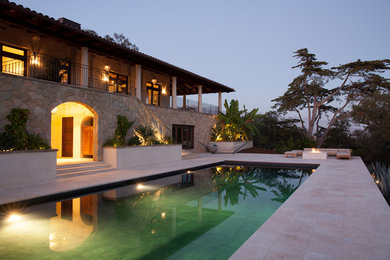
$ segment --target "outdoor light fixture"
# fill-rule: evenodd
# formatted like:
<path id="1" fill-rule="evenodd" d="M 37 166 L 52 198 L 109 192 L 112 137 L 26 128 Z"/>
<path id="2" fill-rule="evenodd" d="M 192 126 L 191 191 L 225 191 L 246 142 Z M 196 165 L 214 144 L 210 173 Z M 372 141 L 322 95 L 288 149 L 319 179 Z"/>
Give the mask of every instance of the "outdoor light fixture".
<path id="1" fill-rule="evenodd" d="M 32 59 L 31 63 L 34 65 L 38 65 L 39 64 L 38 57 L 34 55 L 33 57 L 32 55 Z"/>
<path id="2" fill-rule="evenodd" d="M 110 66 L 106 65 L 104 66 L 104 70 L 109 71 L 110 70 Z"/>
<path id="3" fill-rule="evenodd" d="M 162 88 L 162 92 L 161 93 L 165 95 L 166 93 L 166 88 L 164 88 L 166 87 Z"/>
<path id="4" fill-rule="evenodd" d="M 140 184 L 139 184 L 135 187 L 139 190 L 144 188 L 144 185 Z"/>
<path id="5" fill-rule="evenodd" d="M 161 213 L 161 218 L 164 219 L 165 219 L 166 215 L 166 213 L 164 212 Z"/>
<path id="6" fill-rule="evenodd" d="M 151 80 L 153 84 L 156 84 L 157 83 L 157 79 L 156 78 L 152 78 L 152 80 Z"/>
<path id="7" fill-rule="evenodd" d="M 20 214 L 15 213 L 11 213 L 8 217 L 7 220 L 8 222 L 12 222 L 12 223 L 20 221 L 22 218 Z"/>

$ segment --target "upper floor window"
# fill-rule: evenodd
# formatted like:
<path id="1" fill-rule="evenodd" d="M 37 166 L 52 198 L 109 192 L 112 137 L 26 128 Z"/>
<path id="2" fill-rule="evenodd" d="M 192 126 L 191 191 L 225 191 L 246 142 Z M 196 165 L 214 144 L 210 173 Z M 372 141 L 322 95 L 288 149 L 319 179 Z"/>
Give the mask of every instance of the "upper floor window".
<path id="1" fill-rule="evenodd" d="M 109 74 L 109 87 L 108 87 L 110 92 L 121 93 L 128 94 L 128 77 L 123 75 L 118 74 L 110 71 Z"/>
<path id="2" fill-rule="evenodd" d="M 153 82 L 148 82 L 146 83 L 147 91 L 147 102 L 145 103 L 158 106 L 160 105 L 161 85 L 152 83 Z"/>
<path id="3" fill-rule="evenodd" d="M 16 75 L 25 76 L 26 74 L 26 63 L 27 51 L 23 49 L 3 44 L 0 44 L 0 52 L 1 72 Z"/>

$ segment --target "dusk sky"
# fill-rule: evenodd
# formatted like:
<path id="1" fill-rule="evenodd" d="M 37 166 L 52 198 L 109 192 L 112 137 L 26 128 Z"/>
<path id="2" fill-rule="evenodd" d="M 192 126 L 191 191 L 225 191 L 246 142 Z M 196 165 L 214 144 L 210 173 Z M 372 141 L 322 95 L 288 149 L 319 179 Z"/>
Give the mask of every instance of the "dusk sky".
<path id="1" fill-rule="evenodd" d="M 240 105 L 244 104 L 249 108 L 260 107 L 260 114 L 269 111 L 272 105 L 271 100 L 283 94 L 294 77 L 298 75 L 296 70 L 291 69 L 296 63 L 292 53 L 301 48 L 306 48 L 317 55 L 318 59 L 328 61 L 332 67 L 359 59 L 366 60 L 390 58 L 390 0 L 338 0 L 250 1 L 208 0 L 186 1 L 181 0 L 131 1 L 88 1 L 18 0 L 17 3 L 54 18 L 65 17 L 81 24 L 83 29 L 92 29 L 102 36 L 116 32 L 122 33 L 138 46 L 140 51 L 200 75 L 234 88 L 237 92 L 230 94 L 224 94 L 223 98 L 240 100 Z M 217 94 L 203 96 L 203 101 L 217 105 Z M 188 98 L 196 101 L 196 95 Z"/>

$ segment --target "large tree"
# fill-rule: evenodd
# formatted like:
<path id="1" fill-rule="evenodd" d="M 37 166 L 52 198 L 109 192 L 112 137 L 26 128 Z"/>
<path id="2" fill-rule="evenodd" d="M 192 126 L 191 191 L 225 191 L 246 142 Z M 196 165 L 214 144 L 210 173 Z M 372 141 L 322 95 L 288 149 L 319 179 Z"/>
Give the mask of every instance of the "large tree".
<path id="1" fill-rule="evenodd" d="M 363 130 L 359 130 L 357 133 L 357 139 L 363 158 L 367 161 L 381 161 L 390 165 L 390 155 L 388 151 L 390 150 L 390 92 L 385 93 L 377 93 L 363 100 L 360 104 L 353 107 L 352 116 L 353 120 L 363 126 Z"/>
<path id="2" fill-rule="evenodd" d="M 306 48 L 296 51 L 294 57 L 298 59 L 298 64 L 292 68 L 300 68 L 300 75 L 291 82 L 286 92 L 281 96 L 273 100 L 275 103 L 274 107 L 280 112 L 286 113 L 292 111 L 297 113 L 304 133 L 309 137 L 317 141 L 317 146 L 321 146 L 335 122 L 343 117 L 352 105 L 356 104 L 362 101 L 367 95 L 390 88 L 390 84 L 389 80 L 380 75 L 390 68 L 390 59 L 381 60 L 363 61 L 359 60 L 331 68 L 325 68 L 329 64 L 324 61 L 318 61 L 315 54 L 310 53 Z M 319 134 L 319 121 L 326 116 L 329 122 Z M 306 111 L 307 115 L 306 123 L 302 115 L 302 111 Z"/>

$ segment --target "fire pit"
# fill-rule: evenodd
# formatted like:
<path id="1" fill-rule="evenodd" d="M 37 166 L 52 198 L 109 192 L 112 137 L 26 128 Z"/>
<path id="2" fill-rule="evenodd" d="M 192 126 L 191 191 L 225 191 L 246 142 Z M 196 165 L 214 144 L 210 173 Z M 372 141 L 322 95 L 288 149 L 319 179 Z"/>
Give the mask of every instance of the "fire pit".
<path id="1" fill-rule="evenodd" d="M 319 149 L 312 148 L 312 150 L 310 151 L 304 151 L 303 154 L 302 158 L 305 159 L 327 159 L 327 152 L 323 152 L 319 151 Z"/>

